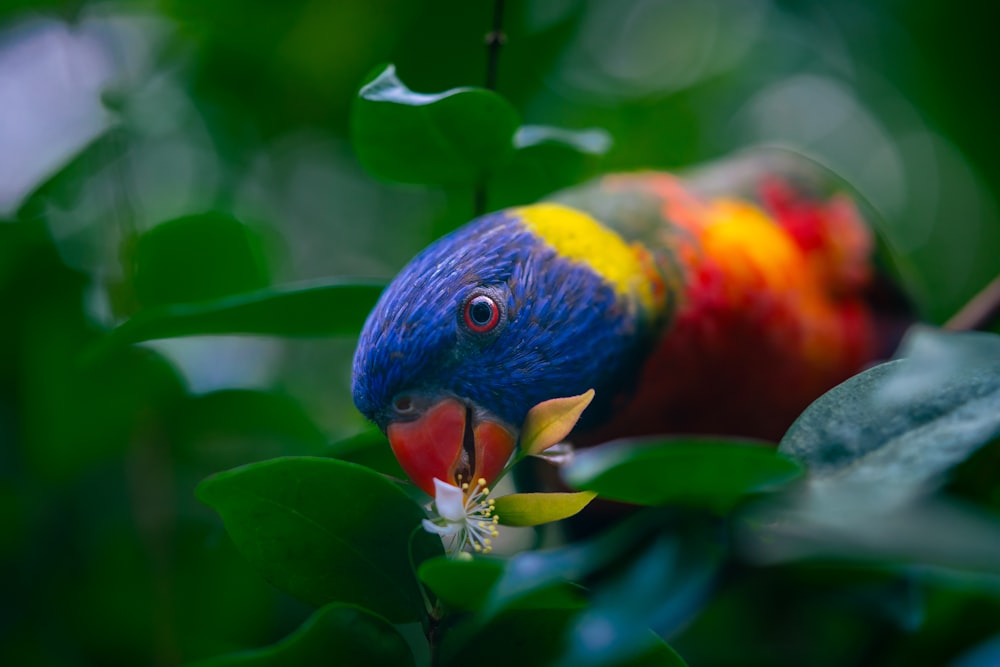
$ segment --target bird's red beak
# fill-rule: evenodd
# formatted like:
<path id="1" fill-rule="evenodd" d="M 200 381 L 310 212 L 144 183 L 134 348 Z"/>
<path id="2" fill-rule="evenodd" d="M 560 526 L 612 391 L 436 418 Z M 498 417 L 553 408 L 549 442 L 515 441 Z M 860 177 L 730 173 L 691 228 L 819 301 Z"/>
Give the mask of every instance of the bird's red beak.
<path id="1" fill-rule="evenodd" d="M 499 476 L 514 450 L 517 437 L 506 427 L 497 421 L 481 416 L 457 399 L 449 397 L 440 400 L 427 408 L 416 419 L 392 422 L 387 427 L 386 432 L 395 456 L 404 470 L 414 483 L 431 496 L 435 493 L 433 480 L 436 478 L 459 487 L 464 482 L 474 485 L 482 477 L 489 486 Z"/>

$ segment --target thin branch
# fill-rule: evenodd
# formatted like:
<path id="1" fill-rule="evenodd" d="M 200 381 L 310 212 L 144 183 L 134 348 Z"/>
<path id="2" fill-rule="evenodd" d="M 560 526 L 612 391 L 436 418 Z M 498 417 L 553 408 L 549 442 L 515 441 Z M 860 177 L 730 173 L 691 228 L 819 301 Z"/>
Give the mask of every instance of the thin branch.
<path id="1" fill-rule="evenodd" d="M 494 0 L 494 7 L 492 29 L 486 36 L 487 56 L 486 89 L 496 91 L 500 49 L 506 40 L 502 28 L 504 8 L 504 0 Z M 476 217 L 485 213 L 487 196 L 486 185 L 482 184 L 474 191 L 474 213 Z"/>
<path id="2" fill-rule="evenodd" d="M 954 331 L 968 331 L 985 329 L 995 322 L 1000 316 L 1000 276 L 997 276 L 971 299 L 953 316 L 943 325 L 944 329 Z"/>
<path id="3" fill-rule="evenodd" d="M 502 26 L 504 7 L 504 0 L 495 0 L 494 4 L 493 25 L 491 32 L 486 35 L 486 42 L 488 51 L 486 84 L 486 88 L 490 90 L 496 90 L 496 84 L 498 69 L 500 47 L 506 42 L 506 38 L 502 30 Z"/>

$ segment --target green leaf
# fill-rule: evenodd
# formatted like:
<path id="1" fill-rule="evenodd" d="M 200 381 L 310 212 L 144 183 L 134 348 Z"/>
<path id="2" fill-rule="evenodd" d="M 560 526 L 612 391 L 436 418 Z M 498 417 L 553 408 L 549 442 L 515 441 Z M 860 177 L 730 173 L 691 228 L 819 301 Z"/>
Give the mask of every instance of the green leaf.
<path id="1" fill-rule="evenodd" d="M 429 560 L 422 563 L 418 571 L 418 577 L 437 597 L 455 609 L 469 611 L 482 608 L 490 591 L 501 575 L 504 569 L 503 563 L 495 559 L 477 558 L 470 560 L 459 560 L 443 557 Z"/>
<path id="2" fill-rule="evenodd" d="M 301 403 L 282 393 L 251 390 L 223 390 L 206 394 L 188 397 L 177 404 L 167 417 L 167 426 L 178 461 L 195 464 L 204 474 L 252 462 L 288 455 L 323 455 L 327 446 L 326 436 L 307 413 Z"/>
<path id="3" fill-rule="evenodd" d="M 262 240 L 252 228 L 230 216 L 219 212 L 209 212 L 203 214 L 187 216 L 161 223 L 139 237 L 135 245 L 133 285 L 138 301 L 145 307 L 208 300 L 265 287 L 269 281 Z"/>
<path id="4" fill-rule="evenodd" d="M 592 128 L 581 130 L 573 130 L 547 126 L 525 125 L 518 128 L 514 138 L 515 148 L 522 149 L 549 143 L 566 146 L 580 153 L 595 155 L 604 155 L 611 147 L 613 142 L 610 136 L 605 130 L 598 128 Z"/>
<path id="5" fill-rule="evenodd" d="M 392 452 L 391 446 L 383 433 L 376 426 L 370 426 L 355 434 L 330 444 L 324 453 L 334 458 L 363 465 L 385 475 L 405 480 L 407 476 Z M 418 493 L 423 494 L 418 488 Z"/>
<path id="6" fill-rule="evenodd" d="M 534 526 L 561 520 L 575 515 L 584 509 L 597 494 L 591 491 L 573 493 L 534 493 L 512 494 L 496 498 L 495 503 L 495 512 L 501 524 L 509 526 Z"/>
<path id="7" fill-rule="evenodd" d="M 613 664 L 617 667 L 687 667 L 687 663 L 683 659 L 673 648 L 654 633 L 649 632 L 648 637 L 644 643 L 646 648 L 633 657 L 620 660 Z"/>
<path id="8" fill-rule="evenodd" d="M 807 465 L 813 483 L 863 485 L 894 490 L 898 500 L 927 490 L 943 479 L 943 474 L 1000 434 L 1000 336 L 983 333 L 951 333 L 920 328 L 911 331 L 900 350 L 903 358 L 877 366 L 846 381 L 816 400 L 787 431 L 779 450 Z"/>
<path id="9" fill-rule="evenodd" d="M 885 497 L 876 489 L 836 486 L 792 501 L 750 508 L 740 524 L 738 534 L 743 550 L 754 559 L 767 563 L 816 558 L 837 558 L 899 567 L 928 566 L 1000 575 L 1000 522 L 996 516 L 965 505 L 938 498 L 931 498 L 903 505 L 887 503 Z"/>
<path id="10" fill-rule="evenodd" d="M 561 667 L 686 667 L 684 660 L 667 644 L 626 611 L 612 608 L 586 610 L 574 619 L 567 629 L 568 649 L 557 664 Z"/>
<path id="11" fill-rule="evenodd" d="M 610 147 L 612 142 L 608 134 L 601 129 L 589 129 L 576 131 L 553 127 L 537 126 L 523 126 L 518 129 L 514 139 L 516 150 L 512 159 L 490 182 L 488 190 L 490 207 L 494 209 L 534 202 L 560 189 L 582 182 L 597 172 L 600 158 Z"/>
<path id="12" fill-rule="evenodd" d="M 395 623 L 419 619 L 425 607 L 412 568 L 429 557 L 443 553 L 439 539 L 417 528 L 425 513 L 396 486 L 368 468 L 341 461 L 307 457 L 290 457 L 253 464 L 215 475 L 198 486 L 198 498 L 220 513 L 235 544 L 254 567 L 276 587 L 316 607 L 336 600 L 365 606 Z"/>
<path id="13" fill-rule="evenodd" d="M 442 665 L 459 665 L 466 661 L 465 656 L 474 655 L 476 667 L 508 667 L 512 665 L 553 665 L 566 649 L 566 631 L 578 611 L 574 609 L 507 609 L 484 623 L 474 617 L 456 626 L 446 634 L 441 644 Z M 483 649 L 492 646 L 492 651 Z"/>
<path id="14" fill-rule="evenodd" d="M 414 665 L 414 658 L 406 642 L 396 629 L 384 619 L 362 608 L 333 602 L 318 610 L 295 632 L 274 645 L 265 648 L 193 662 L 189 667 L 305 667 L 337 661 L 341 664 L 399 666 Z"/>
<path id="15" fill-rule="evenodd" d="M 111 332 L 107 346 L 175 337 L 216 334 L 258 334 L 294 337 L 351 336 L 359 332 L 384 287 L 384 282 L 334 279 L 274 287 L 209 301 L 163 306 L 141 311 Z"/>
<path id="16" fill-rule="evenodd" d="M 995 515 L 931 494 L 954 467 L 1000 434 L 1000 336 L 982 333 L 950 333 L 917 327 L 908 334 L 900 351 L 903 358 L 877 366 L 841 384 L 814 402 L 789 429 L 780 447 L 809 466 L 809 479 L 801 494 L 748 512 L 743 544 L 751 554 L 767 562 L 806 557 L 831 556 L 892 564 L 907 563 L 995 573 L 1000 571 L 1000 526 Z"/>
<path id="17" fill-rule="evenodd" d="M 477 557 L 472 560 L 459 560 L 442 557 L 425 561 L 418 570 L 418 576 L 437 597 L 451 607 L 463 611 L 478 611 L 487 606 L 492 590 L 508 567 L 508 562 L 495 559 Z M 518 596 L 505 599 L 503 604 L 492 608 L 494 612 L 502 609 L 579 608 L 585 605 L 586 601 L 579 587 L 569 582 L 551 579 L 538 582 L 538 586 L 524 591 Z"/>
<path id="18" fill-rule="evenodd" d="M 560 582 L 580 581 L 602 568 L 608 567 L 616 560 L 632 552 L 650 531 L 662 528 L 662 520 L 651 512 L 637 512 L 595 538 L 554 549 L 521 552 L 508 560 L 501 578 L 491 592 L 487 607 L 493 612 L 514 606 L 522 597 Z"/>
<path id="19" fill-rule="evenodd" d="M 780 455 L 768 444 L 751 441 L 705 438 L 651 438 L 620 441 L 578 452 L 575 458 L 562 472 L 571 487 L 593 491 L 603 498 L 645 505 L 683 504 L 709 507 L 721 510 L 727 509 L 745 495 L 771 489 L 795 479 L 800 473 L 799 465 Z"/>
<path id="20" fill-rule="evenodd" d="M 438 94 L 422 94 L 410 90 L 397 78 L 394 65 L 388 65 L 360 90 L 352 111 L 352 139 L 359 159 L 365 168 L 378 177 L 397 182 L 465 187 L 479 185 L 509 160 L 514 151 L 513 138 L 518 125 L 518 113 L 503 97 L 489 90 L 465 87 L 452 89 Z"/>

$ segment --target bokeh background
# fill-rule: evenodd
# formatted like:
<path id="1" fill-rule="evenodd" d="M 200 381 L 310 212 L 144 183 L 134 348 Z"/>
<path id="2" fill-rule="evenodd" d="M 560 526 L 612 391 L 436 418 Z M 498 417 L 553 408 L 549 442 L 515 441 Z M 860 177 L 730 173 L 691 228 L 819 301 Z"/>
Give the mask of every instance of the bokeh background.
<path id="1" fill-rule="evenodd" d="M 348 131 L 352 99 L 366 74 L 391 61 L 409 87 L 424 93 L 486 82 L 486 47 L 494 5 L 486 0 L 168 0 L 118 3 L 5 0 L 0 7 L 0 660 L 7 665 L 165 665 L 276 641 L 296 627 L 310 610 L 270 588 L 238 556 L 214 515 L 193 498 L 197 481 L 218 470 L 283 454 L 328 454 L 366 426 L 349 401 L 350 362 L 354 340 L 211 337 L 159 341 L 124 351 L 93 365 L 81 361 L 102 334 L 140 308 L 328 276 L 391 277 L 421 246 L 472 216 L 472 192 L 380 183 L 364 173 L 352 152 Z M 940 0 L 507 0 L 497 86 L 529 123 L 608 130 L 615 144 L 593 170 L 681 169 L 761 143 L 781 143 L 815 157 L 853 185 L 873 206 L 888 263 L 926 320 L 940 323 L 1000 271 L 1000 144 L 995 25 L 988 3 L 953 3 Z M 192 225 L 173 225 L 166 252 L 141 261 L 160 223 L 188 216 Z"/>

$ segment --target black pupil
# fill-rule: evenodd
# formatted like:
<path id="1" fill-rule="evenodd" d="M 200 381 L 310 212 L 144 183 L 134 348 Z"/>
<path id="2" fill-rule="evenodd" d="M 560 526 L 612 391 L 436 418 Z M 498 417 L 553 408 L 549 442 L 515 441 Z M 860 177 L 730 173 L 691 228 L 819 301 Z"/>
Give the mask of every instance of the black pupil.
<path id="1" fill-rule="evenodd" d="M 470 311 L 470 316 L 473 323 L 479 326 L 485 326 L 491 321 L 493 313 L 492 304 L 484 298 L 480 298 L 472 303 Z"/>

